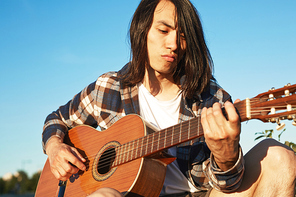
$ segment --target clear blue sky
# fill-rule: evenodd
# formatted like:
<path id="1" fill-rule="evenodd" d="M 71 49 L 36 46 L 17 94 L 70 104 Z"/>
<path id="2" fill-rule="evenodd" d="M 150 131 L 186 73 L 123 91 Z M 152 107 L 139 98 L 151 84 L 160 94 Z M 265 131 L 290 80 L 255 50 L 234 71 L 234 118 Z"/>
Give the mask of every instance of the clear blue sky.
<path id="1" fill-rule="evenodd" d="M 140 0 L 76 1 L 0 0 L 0 88 L 1 92 L 0 103 L 1 108 L 0 119 L 0 177 L 9 172 L 13 173 L 21 169 L 27 171 L 30 175 L 43 167 L 46 157 L 42 152 L 41 143 L 41 136 L 44 119 L 52 111 L 66 102 L 87 85 L 95 80 L 101 74 L 107 71 L 120 69 L 129 59 L 129 45 L 127 35 L 130 20 Z M 240 98 L 252 97 L 273 87 L 279 88 L 288 83 L 295 84 L 296 64 L 296 1 L 292 0 L 252 0 L 248 1 L 220 0 L 192 0 L 200 14 L 207 42 L 215 64 L 215 76 L 222 87 L 232 95 L 233 99 Z M 254 145 L 255 132 L 272 129 L 277 125 L 263 123 L 253 120 L 243 124 L 241 143 L 245 153 Z M 296 128 L 292 126 L 290 122 L 286 121 L 287 131 L 282 135 L 282 140 L 296 141 Z"/>

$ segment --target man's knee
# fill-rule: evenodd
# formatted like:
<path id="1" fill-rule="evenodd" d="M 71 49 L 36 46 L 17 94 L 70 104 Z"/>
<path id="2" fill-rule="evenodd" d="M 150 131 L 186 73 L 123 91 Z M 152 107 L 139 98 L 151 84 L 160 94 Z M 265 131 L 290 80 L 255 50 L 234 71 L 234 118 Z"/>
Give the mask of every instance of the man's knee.
<path id="1" fill-rule="evenodd" d="M 289 147 L 273 139 L 266 139 L 257 144 L 257 151 L 262 152 L 260 153 L 257 152 L 261 157 L 262 165 L 264 165 L 270 169 L 277 171 L 288 169 L 292 172 L 294 171 L 294 176 L 296 176 L 296 157 L 294 151 Z M 290 174 L 293 175 L 293 173 Z"/>
<path id="2" fill-rule="evenodd" d="M 295 164 L 295 154 L 293 150 L 289 147 L 275 140 L 271 139 L 269 139 L 262 141 L 262 143 L 269 148 L 267 148 L 266 158 L 267 158 L 272 161 L 273 164 L 281 164 L 281 166 L 288 164 Z"/>
<path id="3" fill-rule="evenodd" d="M 296 175 L 296 157 L 294 153 L 290 148 L 283 144 L 275 140 L 271 139 L 266 139 L 259 143 L 254 147 L 244 156 L 245 160 L 245 172 L 242 184 L 238 192 L 240 192 L 246 196 L 252 196 L 256 191 L 258 195 L 261 192 L 266 192 L 264 188 L 269 188 L 270 185 L 274 185 L 273 189 L 278 191 L 287 190 L 287 192 L 290 192 L 291 188 L 288 188 L 294 183 Z M 285 183 L 285 186 L 281 185 Z"/>
<path id="4" fill-rule="evenodd" d="M 99 189 L 90 195 L 88 196 L 91 197 L 122 197 L 123 195 L 121 193 L 114 189 L 110 188 L 101 188 Z"/>

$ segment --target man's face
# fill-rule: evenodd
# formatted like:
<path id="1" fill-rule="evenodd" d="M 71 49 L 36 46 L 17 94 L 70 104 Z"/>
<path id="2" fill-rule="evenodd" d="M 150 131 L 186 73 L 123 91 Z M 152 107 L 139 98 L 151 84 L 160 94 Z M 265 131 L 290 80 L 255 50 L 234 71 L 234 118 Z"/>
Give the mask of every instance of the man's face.
<path id="1" fill-rule="evenodd" d="M 177 34 L 179 30 L 177 26 L 177 19 L 175 15 L 175 8 L 174 4 L 169 1 L 163 0 L 160 1 L 155 10 L 152 25 L 148 33 L 147 38 L 147 46 L 149 61 L 148 69 L 154 71 L 157 76 L 157 74 L 166 75 L 172 75 L 173 70 L 177 66 L 178 62 L 184 54 L 186 46 L 185 38 L 181 35 L 181 45 L 179 50 L 179 54 L 177 54 L 177 50 L 179 46 L 177 44 Z"/>

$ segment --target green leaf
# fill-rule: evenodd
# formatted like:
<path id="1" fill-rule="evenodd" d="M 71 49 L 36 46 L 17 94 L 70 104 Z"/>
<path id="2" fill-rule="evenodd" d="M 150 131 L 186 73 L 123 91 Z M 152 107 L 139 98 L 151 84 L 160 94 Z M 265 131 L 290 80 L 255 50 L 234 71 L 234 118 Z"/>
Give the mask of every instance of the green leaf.
<path id="1" fill-rule="evenodd" d="M 286 127 L 278 136 L 278 141 L 280 141 L 280 138 L 282 134 L 286 129 Z"/>
<path id="2" fill-rule="evenodd" d="M 255 135 L 259 134 L 263 134 L 264 136 L 265 132 L 261 131 L 263 132 L 256 132 Z"/>
<path id="3" fill-rule="evenodd" d="M 267 137 L 264 135 L 260 135 L 262 136 L 258 136 L 257 138 L 255 138 L 254 142 L 255 141 L 263 137 Z"/>
<path id="4" fill-rule="evenodd" d="M 274 133 L 271 132 L 265 137 L 272 138 L 272 134 Z"/>

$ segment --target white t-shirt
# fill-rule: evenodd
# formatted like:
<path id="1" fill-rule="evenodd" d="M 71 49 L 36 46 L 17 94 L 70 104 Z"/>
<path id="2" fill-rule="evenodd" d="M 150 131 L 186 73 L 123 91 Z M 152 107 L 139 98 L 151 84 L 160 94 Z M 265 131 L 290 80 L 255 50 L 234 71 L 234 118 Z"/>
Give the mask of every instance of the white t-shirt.
<path id="1" fill-rule="evenodd" d="M 160 129 L 164 129 L 168 127 L 172 126 L 178 123 L 180 104 L 182 95 L 180 92 L 174 99 L 167 101 L 161 101 L 155 98 L 145 87 L 142 83 L 138 83 L 140 112 L 141 117 L 155 126 Z M 168 165 L 166 175 L 165 181 L 160 195 L 164 194 L 181 193 L 186 191 L 193 192 L 198 191 L 188 180 L 179 169 L 177 161 L 174 162 Z M 176 156 L 176 147 L 171 147 L 168 151 L 170 155 Z"/>

